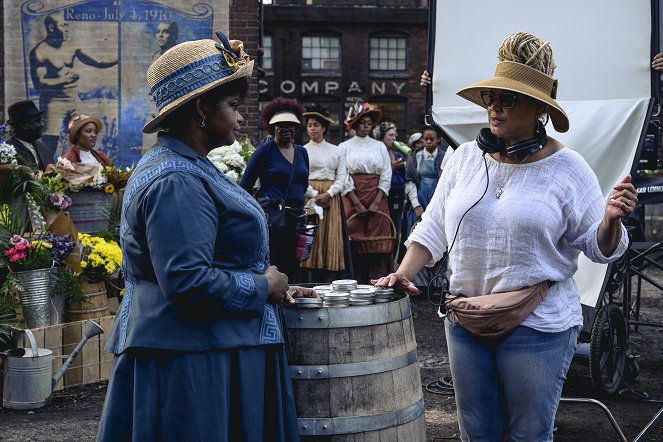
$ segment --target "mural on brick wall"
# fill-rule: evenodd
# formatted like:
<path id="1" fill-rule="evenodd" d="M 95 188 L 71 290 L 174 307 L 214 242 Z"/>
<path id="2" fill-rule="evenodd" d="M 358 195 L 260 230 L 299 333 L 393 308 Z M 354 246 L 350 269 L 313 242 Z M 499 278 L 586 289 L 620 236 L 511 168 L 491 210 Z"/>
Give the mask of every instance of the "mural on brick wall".
<path id="1" fill-rule="evenodd" d="M 182 41 L 211 37 L 219 8 L 202 3 L 194 4 L 184 1 L 158 2 L 143 0 L 94 0 L 72 1 L 65 2 L 29 1 L 20 4 L 19 10 L 22 41 L 22 79 L 16 72 L 8 78 L 6 103 L 28 98 L 34 100 L 44 112 L 45 126 L 43 140 L 60 155 L 71 147 L 66 135 L 69 120 L 76 114 L 85 114 L 98 117 L 104 123 L 96 147 L 106 153 L 117 165 L 124 166 L 136 163 L 144 150 L 156 140 L 156 136 L 142 134 L 142 127 L 156 112 L 145 79 L 145 73 L 150 64 L 169 48 Z M 12 93 L 12 84 L 20 81 L 24 94 L 20 92 Z M 19 54 L 7 54 L 12 50 L 5 44 L 7 63 Z M 5 20 L 5 35 L 16 25 Z M 228 10 L 227 1 L 223 3 L 226 19 Z M 5 0 L 5 13 L 10 8 Z"/>

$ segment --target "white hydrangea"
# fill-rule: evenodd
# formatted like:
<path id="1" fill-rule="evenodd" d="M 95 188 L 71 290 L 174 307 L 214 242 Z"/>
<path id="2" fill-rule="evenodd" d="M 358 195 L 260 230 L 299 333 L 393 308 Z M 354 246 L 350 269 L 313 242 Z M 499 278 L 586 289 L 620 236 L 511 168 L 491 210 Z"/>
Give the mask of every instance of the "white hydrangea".
<path id="1" fill-rule="evenodd" d="M 219 147 L 210 151 L 207 158 L 230 179 L 238 183 L 247 165 L 245 159 L 247 156 L 246 148 L 241 143 L 236 140 L 232 145 Z"/>
<path id="2" fill-rule="evenodd" d="M 246 165 L 243 158 L 238 154 L 240 153 L 233 152 L 233 153 L 226 155 L 224 159 L 224 162 L 230 166 L 243 169 Z"/>
<path id="3" fill-rule="evenodd" d="M 239 174 L 235 171 L 234 170 L 230 170 L 226 172 L 224 172 L 229 179 L 235 182 L 238 182 L 239 178 Z"/>
<path id="4" fill-rule="evenodd" d="M 0 145 L 0 164 L 17 164 L 16 155 L 16 151 L 13 145 L 8 144 L 3 141 Z"/>

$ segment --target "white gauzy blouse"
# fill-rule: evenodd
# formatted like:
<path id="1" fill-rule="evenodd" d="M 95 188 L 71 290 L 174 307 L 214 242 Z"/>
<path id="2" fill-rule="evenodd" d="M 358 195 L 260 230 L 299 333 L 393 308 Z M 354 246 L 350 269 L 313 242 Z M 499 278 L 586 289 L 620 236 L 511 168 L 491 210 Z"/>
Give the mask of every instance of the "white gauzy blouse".
<path id="1" fill-rule="evenodd" d="M 487 193 L 482 197 L 487 185 L 486 170 L 481 150 L 474 141 L 459 146 L 444 169 L 432 200 L 406 244 L 416 241 L 428 249 L 433 256 L 432 264 L 441 258 L 447 246 L 451 245 L 458 227 L 458 234 L 449 258 L 450 292 L 472 296 L 514 290 L 546 280 L 556 281 L 536 310 L 521 324 L 543 332 L 559 332 L 574 326 L 581 326 L 583 322 L 578 289 L 572 277 L 577 269 L 580 250 L 593 262 L 606 263 L 619 258 L 628 248 L 627 232 L 623 225 L 619 245 L 611 257 L 605 257 L 598 247 L 597 232 L 605 210 L 605 203 L 595 174 L 583 158 L 573 150 L 564 148 L 541 160 L 523 164 L 502 163 L 485 154 L 489 178 Z M 468 211 L 480 199 L 479 203 Z"/>
<path id="2" fill-rule="evenodd" d="M 354 135 L 354 137 L 338 145 L 345 154 L 348 177 L 347 183 L 343 193 L 344 195 L 353 190 L 354 190 L 354 184 L 350 175 L 355 173 L 374 174 L 380 175 L 378 187 L 388 196 L 391 185 L 391 177 L 392 173 L 390 157 L 386 147 L 383 143 L 368 136 L 362 138 Z"/>
<path id="3" fill-rule="evenodd" d="M 320 143 L 311 141 L 304 146 L 307 149 L 309 158 L 309 179 L 318 180 L 331 180 L 333 183 L 327 192 L 330 197 L 334 197 L 342 191 L 347 179 L 347 173 L 345 156 L 343 150 L 335 145 L 324 140 Z"/>

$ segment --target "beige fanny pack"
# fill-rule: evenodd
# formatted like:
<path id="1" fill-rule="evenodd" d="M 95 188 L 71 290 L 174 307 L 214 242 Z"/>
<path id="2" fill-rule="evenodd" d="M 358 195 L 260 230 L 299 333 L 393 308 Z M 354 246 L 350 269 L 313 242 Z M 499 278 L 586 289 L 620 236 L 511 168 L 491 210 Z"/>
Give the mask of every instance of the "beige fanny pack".
<path id="1" fill-rule="evenodd" d="M 461 326 L 474 335 L 482 338 L 497 339 L 506 335 L 522 323 L 525 318 L 531 314 L 545 296 L 549 287 L 553 284 L 549 281 L 544 281 L 536 285 L 523 288 L 519 290 L 472 297 L 447 293 L 445 299 L 446 315 L 452 323 L 459 322 Z"/>

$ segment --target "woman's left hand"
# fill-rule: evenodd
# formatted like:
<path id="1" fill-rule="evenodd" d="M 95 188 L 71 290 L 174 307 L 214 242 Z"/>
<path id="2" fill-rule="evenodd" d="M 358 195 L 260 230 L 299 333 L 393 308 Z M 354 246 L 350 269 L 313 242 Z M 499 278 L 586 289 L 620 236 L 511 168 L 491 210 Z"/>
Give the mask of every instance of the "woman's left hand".
<path id="1" fill-rule="evenodd" d="M 367 210 L 372 215 L 376 214 L 379 210 L 380 202 L 376 200 L 374 200 L 371 204 Z"/>
<path id="2" fill-rule="evenodd" d="M 286 296 L 283 302 L 283 306 L 295 306 L 295 298 L 317 298 L 318 296 L 316 292 L 312 289 L 298 286 L 289 286 Z"/>
<path id="3" fill-rule="evenodd" d="M 632 176 L 628 175 L 622 179 L 622 181 L 615 185 L 609 194 L 608 201 L 605 212 L 605 216 L 610 222 L 614 222 L 622 218 L 630 215 L 634 210 L 638 201 L 637 192 L 634 186 L 631 182 Z"/>
<path id="4" fill-rule="evenodd" d="M 331 198 L 327 192 L 326 192 L 318 194 L 315 198 L 315 203 L 325 209 L 329 208 Z"/>
<path id="5" fill-rule="evenodd" d="M 293 285 L 289 287 L 288 291 L 288 295 L 293 298 L 317 298 L 318 296 L 316 292 L 311 288 L 302 287 Z"/>

